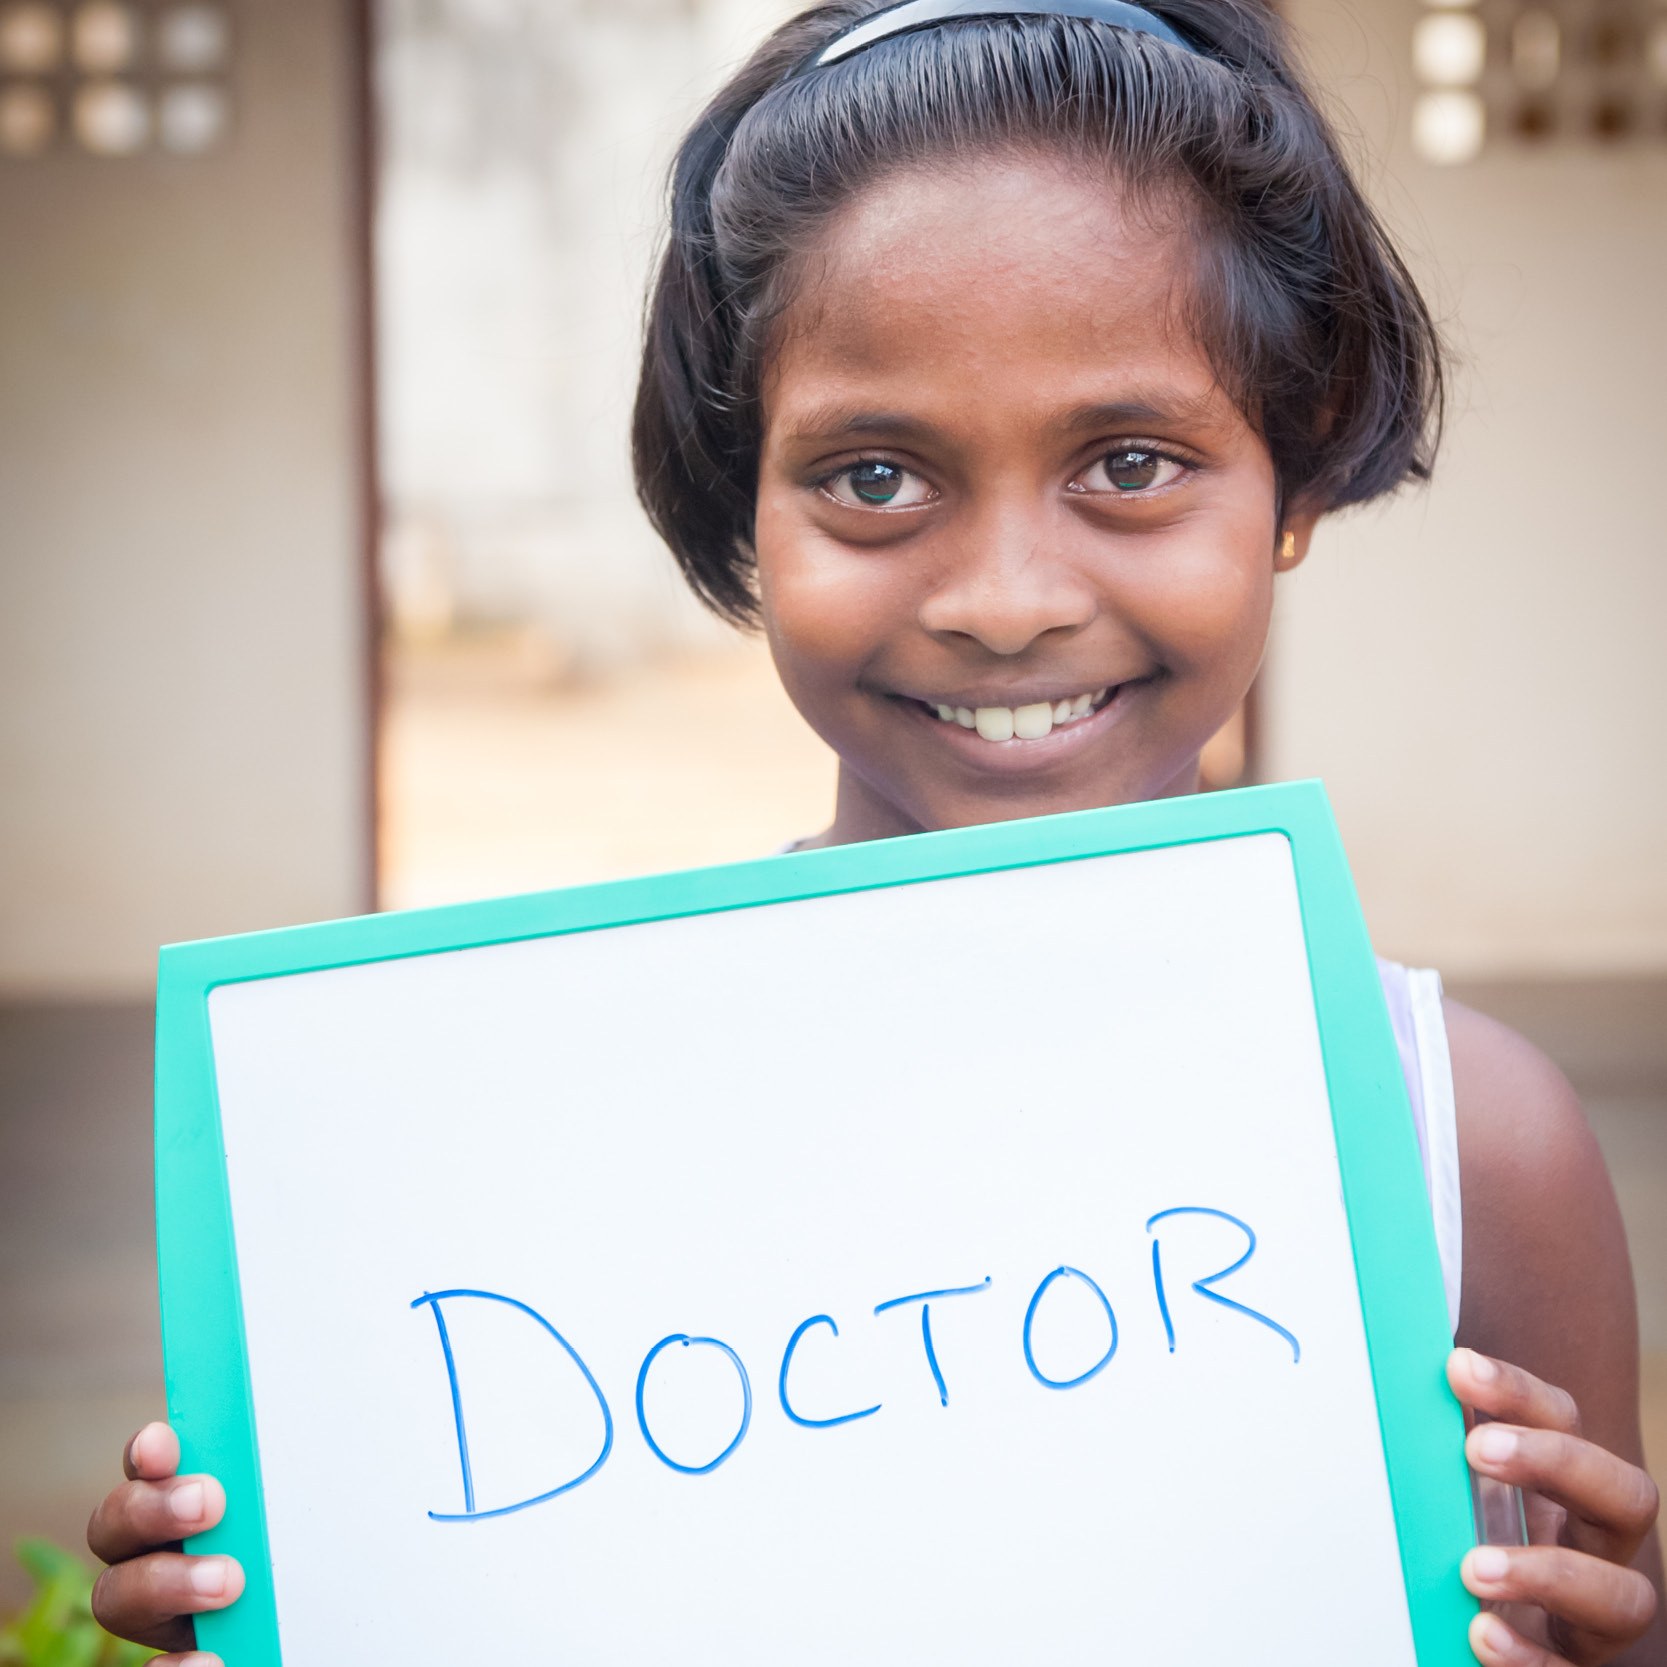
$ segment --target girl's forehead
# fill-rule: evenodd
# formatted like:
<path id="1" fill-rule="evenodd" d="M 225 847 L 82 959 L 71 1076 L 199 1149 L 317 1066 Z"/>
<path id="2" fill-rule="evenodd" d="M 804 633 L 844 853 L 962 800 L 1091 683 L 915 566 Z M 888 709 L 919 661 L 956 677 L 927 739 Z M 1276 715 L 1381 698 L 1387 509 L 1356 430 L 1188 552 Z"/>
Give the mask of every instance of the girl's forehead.
<path id="1" fill-rule="evenodd" d="M 1189 306 L 1194 247 L 1184 215 L 1160 201 L 1131 200 L 1110 178 L 1048 159 L 1015 158 L 982 166 L 894 171 L 857 196 L 804 255 L 766 375 L 766 404 L 774 416 L 826 403 L 839 390 L 913 391 L 914 398 L 1018 397 L 1023 389 L 1052 401 L 1094 397 L 1111 380 L 1165 393 L 1165 403 L 1197 403 L 1216 390 L 1213 362 L 1193 336 Z"/>
<path id="2" fill-rule="evenodd" d="M 1028 259 L 1038 243 L 1069 258 L 1096 255 L 1115 263 L 1173 259 L 1165 245 L 1184 231 L 1186 219 L 1172 190 L 1134 191 L 1104 166 L 1090 160 L 1033 150 L 1016 150 L 928 161 L 887 170 L 861 189 L 830 220 L 818 246 L 831 263 L 872 265 L 908 251 L 921 239 L 968 236 L 991 266 Z"/>

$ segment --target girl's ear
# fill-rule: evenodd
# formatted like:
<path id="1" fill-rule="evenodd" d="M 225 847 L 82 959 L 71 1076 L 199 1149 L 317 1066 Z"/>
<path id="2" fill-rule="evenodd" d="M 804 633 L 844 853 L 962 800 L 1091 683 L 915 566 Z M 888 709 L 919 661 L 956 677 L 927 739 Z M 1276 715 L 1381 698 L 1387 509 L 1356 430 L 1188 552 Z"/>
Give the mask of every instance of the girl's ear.
<path id="1" fill-rule="evenodd" d="M 1323 512 L 1298 504 L 1290 509 L 1284 517 L 1275 551 L 1274 564 L 1276 573 L 1287 572 L 1299 565 L 1307 555 L 1315 528 Z"/>

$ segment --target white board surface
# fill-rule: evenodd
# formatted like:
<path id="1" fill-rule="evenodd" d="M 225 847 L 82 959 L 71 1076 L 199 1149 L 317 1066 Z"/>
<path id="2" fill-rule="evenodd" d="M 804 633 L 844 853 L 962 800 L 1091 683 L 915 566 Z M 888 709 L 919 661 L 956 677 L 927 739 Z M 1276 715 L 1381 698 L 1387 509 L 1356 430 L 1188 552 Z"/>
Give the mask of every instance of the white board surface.
<path id="1" fill-rule="evenodd" d="M 992 873 L 218 987 L 210 1014 L 281 1638 L 287 1667 L 386 1662 L 715 1663 L 1316 1662 L 1411 1664 L 1412 1647 L 1288 845 L 1262 835 Z M 543 1315 L 585 1362 L 613 1416 L 613 1447 L 590 1479 L 539 1505 L 479 1520 L 435 1520 L 466 1508 L 451 1388 L 430 1293 L 462 1288 L 511 1298 Z M 440 1303 L 463 1409 L 477 1511 L 509 1506 L 579 1476 L 603 1447 L 602 1406 L 567 1352 L 519 1307 L 463 1296 Z M 637 1376 L 651 1347 L 671 1335 L 719 1339 L 745 1367 L 752 1404 L 744 1438 L 715 1470 L 689 1475 L 656 1458 L 637 1421 Z M 742 1424 L 742 1379 L 724 1349 L 669 1345 L 642 1385 L 646 1425 L 666 1456 L 698 1470 Z M 794 1353 L 788 1395 L 802 1418 L 880 1410 L 827 1428 L 791 1422 L 777 1395 L 783 1352 L 797 1327 L 819 1314 Z M 1208 1298 L 1192 1285 L 1231 1265 L 1248 1245 L 1235 1220 L 1255 1231 L 1255 1253 Z M 930 1303 L 933 1373 L 918 1302 L 874 1310 L 905 1294 L 965 1287 Z"/>

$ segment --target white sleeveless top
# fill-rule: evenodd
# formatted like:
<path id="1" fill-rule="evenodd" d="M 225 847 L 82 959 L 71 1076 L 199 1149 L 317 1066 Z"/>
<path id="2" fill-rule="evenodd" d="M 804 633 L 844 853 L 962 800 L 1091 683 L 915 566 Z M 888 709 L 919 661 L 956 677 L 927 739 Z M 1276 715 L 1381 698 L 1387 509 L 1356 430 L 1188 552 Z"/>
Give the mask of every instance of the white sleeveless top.
<path id="1" fill-rule="evenodd" d="M 1430 1201 L 1451 1326 L 1457 1334 L 1462 1271 L 1462 1219 L 1455 1100 L 1439 973 L 1428 969 L 1412 969 L 1380 958 L 1377 964 L 1407 1089 Z"/>

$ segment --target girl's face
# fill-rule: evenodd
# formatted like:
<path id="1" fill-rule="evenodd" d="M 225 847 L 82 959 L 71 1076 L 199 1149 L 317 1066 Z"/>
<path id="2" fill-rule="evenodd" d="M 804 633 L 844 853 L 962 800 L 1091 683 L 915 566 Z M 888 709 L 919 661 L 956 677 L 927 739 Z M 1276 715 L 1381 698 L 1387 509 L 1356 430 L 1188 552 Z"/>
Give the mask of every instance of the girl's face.
<path id="1" fill-rule="evenodd" d="M 1189 251 L 1186 233 L 1127 212 L 1106 180 L 1046 159 L 1011 159 L 957 171 L 910 170 L 891 176 L 855 200 L 809 257 L 768 369 L 756 528 L 758 575 L 768 639 L 790 698 L 841 759 L 838 810 L 829 843 L 1141 800 L 1195 789 L 1199 750 L 1245 696 L 1263 652 L 1282 530 L 1305 552 L 1312 517 L 1277 519 L 1274 471 L 1266 447 L 1227 394 L 1183 322 Z"/>

